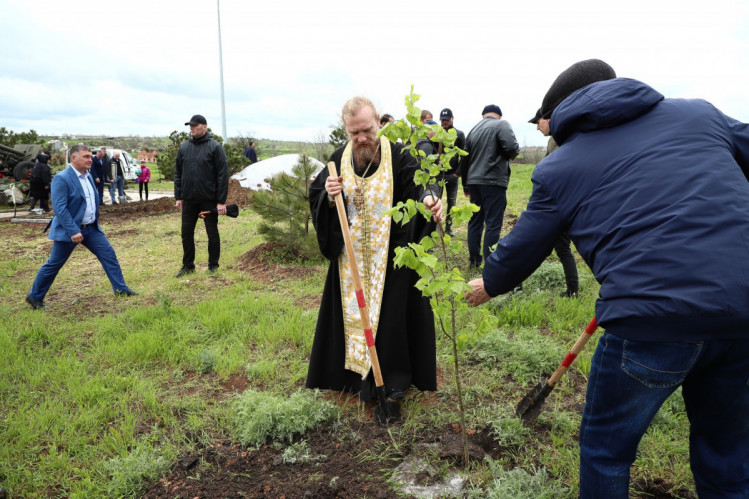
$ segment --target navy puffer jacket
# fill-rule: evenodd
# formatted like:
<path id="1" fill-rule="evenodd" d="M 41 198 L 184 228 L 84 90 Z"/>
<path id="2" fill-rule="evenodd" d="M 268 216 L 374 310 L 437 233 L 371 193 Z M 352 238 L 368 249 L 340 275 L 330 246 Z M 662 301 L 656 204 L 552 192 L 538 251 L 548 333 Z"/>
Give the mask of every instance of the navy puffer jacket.
<path id="1" fill-rule="evenodd" d="M 664 341 L 749 337 L 749 140 L 749 126 L 728 117 L 704 100 L 664 99 L 662 95 L 640 81 L 621 78 L 592 84 L 575 92 L 562 102 L 551 117 L 551 134 L 561 147 L 537 166 L 532 177 L 534 188 L 529 204 L 511 232 L 499 242 L 498 248 L 487 260 L 484 272 L 485 289 L 492 296 L 511 290 L 531 274 L 549 254 L 559 234 L 567 231 L 601 286 L 596 311 L 599 324 L 615 334 L 630 339 Z"/>

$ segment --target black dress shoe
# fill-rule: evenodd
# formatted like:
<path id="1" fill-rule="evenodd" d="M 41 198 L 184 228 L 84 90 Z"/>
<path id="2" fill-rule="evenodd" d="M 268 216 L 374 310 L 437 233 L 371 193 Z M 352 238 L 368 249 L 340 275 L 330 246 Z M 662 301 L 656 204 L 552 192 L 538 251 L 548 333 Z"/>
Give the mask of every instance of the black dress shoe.
<path id="1" fill-rule="evenodd" d="M 183 267 L 175 274 L 174 278 L 179 278 L 187 274 L 193 273 L 195 269 L 191 268 Z"/>
<path id="2" fill-rule="evenodd" d="M 127 290 L 119 290 L 115 292 L 116 297 L 117 296 L 136 296 L 140 294 L 130 289 L 125 289 Z"/>
<path id="3" fill-rule="evenodd" d="M 39 301 L 34 299 L 27 295 L 25 301 L 31 305 L 31 307 L 35 310 L 40 309 L 44 309 L 46 308 L 43 302 L 44 301 Z"/>
<path id="4" fill-rule="evenodd" d="M 217 272 L 219 268 L 217 264 L 216 266 L 209 266 L 208 270 L 208 274 L 209 273 L 213 274 Z"/>

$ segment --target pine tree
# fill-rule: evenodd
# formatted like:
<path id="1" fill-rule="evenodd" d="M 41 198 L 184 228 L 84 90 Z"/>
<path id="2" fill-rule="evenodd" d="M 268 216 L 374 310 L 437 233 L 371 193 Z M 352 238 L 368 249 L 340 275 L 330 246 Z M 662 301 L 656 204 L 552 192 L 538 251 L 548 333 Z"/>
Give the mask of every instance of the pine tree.
<path id="1" fill-rule="evenodd" d="M 268 240 L 277 243 L 279 252 L 284 256 L 307 259 L 315 257 L 319 254 L 315 232 L 313 228 L 309 204 L 309 188 L 317 171 L 309 156 L 302 154 L 298 162 L 292 169 L 292 174 L 280 173 L 269 179 L 270 191 L 259 190 L 253 194 L 251 208 L 263 218 L 257 231 Z"/>

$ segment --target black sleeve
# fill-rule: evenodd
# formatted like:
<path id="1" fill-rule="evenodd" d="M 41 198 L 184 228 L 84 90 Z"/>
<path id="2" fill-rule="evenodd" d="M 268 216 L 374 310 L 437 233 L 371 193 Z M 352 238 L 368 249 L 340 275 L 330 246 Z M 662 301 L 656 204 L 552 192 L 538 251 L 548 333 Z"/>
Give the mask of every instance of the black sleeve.
<path id="1" fill-rule="evenodd" d="M 214 162 L 216 169 L 217 200 L 218 204 L 225 204 L 228 196 L 228 188 L 229 178 L 228 163 L 223 146 L 215 141 Z"/>
<path id="2" fill-rule="evenodd" d="M 325 182 L 329 175 L 327 168 L 323 168 L 311 185 L 309 193 L 310 207 L 313 224 L 317 235 L 318 245 L 323 256 L 331 261 L 337 259 L 344 246 L 344 240 L 336 206 L 331 204 L 325 186 Z M 335 162 L 337 170 L 340 172 L 342 149 L 338 149 L 329 160 Z"/>
<path id="3" fill-rule="evenodd" d="M 182 180 L 182 176 L 183 160 L 182 156 L 183 152 L 183 145 L 180 145 L 175 161 L 174 176 L 174 194 L 176 200 L 182 200 L 182 190 L 181 186 Z"/>

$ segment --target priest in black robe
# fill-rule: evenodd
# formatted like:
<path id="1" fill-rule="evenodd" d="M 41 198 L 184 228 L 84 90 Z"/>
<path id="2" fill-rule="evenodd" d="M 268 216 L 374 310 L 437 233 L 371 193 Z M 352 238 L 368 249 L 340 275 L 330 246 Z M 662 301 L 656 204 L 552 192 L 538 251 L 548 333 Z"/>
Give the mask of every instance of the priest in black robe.
<path id="1" fill-rule="evenodd" d="M 434 319 L 429 302 L 414 286 L 419 276 L 409 268 L 393 268 L 394 248 L 416 241 L 434 229 L 434 223 L 442 218 L 441 203 L 438 196 L 415 185 L 413 180 L 418 163 L 402 146 L 377 137 L 378 117 L 370 100 L 356 96 L 345 104 L 342 116 L 350 141 L 335 152 L 329 160 L 335 162 L 339 178 L 330 177 L 327 168 L 321 172 L 310 187 L 310 206 L 321 252 L 330 262 L 319 313 L 306 384 L 308 388 L 330 389 L 358 393 L 362 401 L 376 399 L 375 384 L 363 339 L 359 336 L 361 325 L 358 308 L 352 294 L 342 231 L 332 196 L 343 194 L 358 266 L 375 336 L 375 344 L 388 396 L 398 401 L 412 384 L 420 390 L 436 391 L 436 353 Z M 433 212 L 433 220 L 428 223 L 419 214 L 406 224 L 397 223 L 381 212 L 407 199 L 420 200 Z"/>

